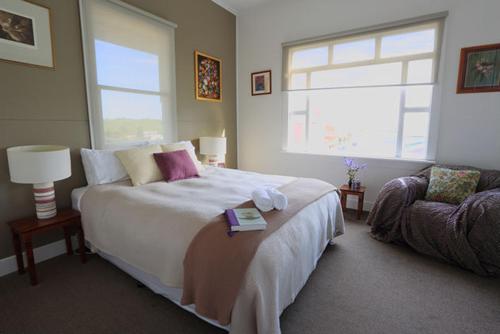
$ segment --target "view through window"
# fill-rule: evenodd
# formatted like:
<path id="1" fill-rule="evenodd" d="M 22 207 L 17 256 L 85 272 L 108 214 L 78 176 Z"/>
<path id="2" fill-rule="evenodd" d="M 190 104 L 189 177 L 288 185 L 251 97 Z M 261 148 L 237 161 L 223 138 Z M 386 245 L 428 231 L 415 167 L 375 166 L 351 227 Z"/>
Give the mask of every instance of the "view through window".
<path id="1" fill-rule="evenodd" d="M 89 87 L 92 132 L 94 144 L 97 148 L 108 148 L 171 140 L 175 138 L 175 106 L 174 47 L 174 28 L 167 23 L 107 0 L 87 0 L 82 2 L 85 20 L 84 24 L 86 39 L 86 65 Z"/>
<path id="2" fill-rule="evenodd" d="M 287 151 L 374 157 L 420 159 L 428 159 L 429 126 L 431 115 L 433 94 L 437 73 L 437 63 L 439 59 L 441 20 L 397 28 L 288 47 L 284 47 L 284 88 L 286 96 L 287 128 Z"/>

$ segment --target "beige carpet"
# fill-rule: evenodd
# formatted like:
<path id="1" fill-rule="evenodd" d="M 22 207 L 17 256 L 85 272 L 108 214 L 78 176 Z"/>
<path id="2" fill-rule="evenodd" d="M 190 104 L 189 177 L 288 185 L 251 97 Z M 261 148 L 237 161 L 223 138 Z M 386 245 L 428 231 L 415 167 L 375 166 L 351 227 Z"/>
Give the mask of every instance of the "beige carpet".
<path id="1" fill-rule="evenodd" d="M 361 222 L 351 220 L 346 223 L 346 234 L 338 239 L 338 244 L 327 249 L 307 284 L 294 303 L 281 316 L 282 333 L 500 333 L 500 280 L 482 278 L 453 266 L 419 255 L 407 248 L 384 244 L 374 240 L 368 235 L 368 227 Z M 48 333 L 52 334 L 63 333 L 224 333 L 144 288 L 138 288 L 133 279 L 110 264 L 94 255 L 86 265 L 80 265 L 77 257 L 60 256 L 37 266 L 41 283 L 35 287 L 29 286 L 27 276 L 10 275 L 0 278 L 0 333 Z"/>

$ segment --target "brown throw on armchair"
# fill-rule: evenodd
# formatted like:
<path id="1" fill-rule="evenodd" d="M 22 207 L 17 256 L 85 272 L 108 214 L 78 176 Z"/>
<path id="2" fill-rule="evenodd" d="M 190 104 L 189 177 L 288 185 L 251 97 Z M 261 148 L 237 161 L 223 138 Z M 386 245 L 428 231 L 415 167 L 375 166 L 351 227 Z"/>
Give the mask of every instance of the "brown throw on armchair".
<path id="1" fill-rule="evenodd" d="M 383 187 L 368 218 L 367 222 L 372 226 L 371 233 L 374 238 L 384 242 L 405 243 L 417 251 L 460 266 L 483 276 L 500 276 L 500 171 L 482 170 L 476 193 L 468 197 L 459 205 L 428 201 L 424 200 L 430 176 L 430 166 L 416 175 L 392 180 Z M 472 167 L 456 166 L 440 166 L 452 169 L 477 169 Z"/>

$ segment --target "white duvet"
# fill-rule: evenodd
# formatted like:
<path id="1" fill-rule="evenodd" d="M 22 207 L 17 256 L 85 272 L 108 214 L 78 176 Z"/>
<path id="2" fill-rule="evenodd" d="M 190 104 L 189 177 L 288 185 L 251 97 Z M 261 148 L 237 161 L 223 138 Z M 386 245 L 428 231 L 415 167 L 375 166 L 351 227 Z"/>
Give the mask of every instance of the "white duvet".
<path id="1" fill-rule="evenodd" d="M 207 168 L 200 177 L 171 183 L 157 182 L 137 187 L 131 187 L 129 181 L 90 187 L 81 199 L 82 221 L 86 239 L 97 249 L 157 278 L 168 287 L 182 288 L 184 255 L 194 235 L 205 225 L 228 208 L 234 207 L 250 199 L 252 191 L 257 187 L 267 185 L 278 187 L 295 179 L 290 177 L 265 175 L 228 169 Z M 232 313 L 231 333 L 280 333 L 279 318 L 281 313 L 294 299 L 315 267 L 319 257 L 330 240 L 344 232 L 344 225 L 338 197 L 335 192 L 324 196 L 301 211 L 286 224 L 262 242 L 250 266 Z"/>

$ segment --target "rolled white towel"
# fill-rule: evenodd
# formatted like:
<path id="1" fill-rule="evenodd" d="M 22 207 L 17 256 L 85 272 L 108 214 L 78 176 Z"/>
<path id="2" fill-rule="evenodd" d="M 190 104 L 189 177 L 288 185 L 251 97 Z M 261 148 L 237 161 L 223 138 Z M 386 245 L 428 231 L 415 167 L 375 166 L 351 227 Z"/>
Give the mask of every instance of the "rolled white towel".
<path id="1" fill-rule="evenodd" d="M 273 205 L 273 201 L 268 193 L 265 188 L 258 188 L 252 192 L 252 198 L 257 208 L 263 212 L 267 212 L 273 210 L 274 206 Z"/>
<path id="2" fill-rule="evenodd" d="M 272 200 L 274 208 L 281 211 L 282 210 L 286 209 L 286 208 L 288 204 L 288 197 L 278 190 L 274 188 L 267 188 L 266 190 L 269 196 Z"/>

